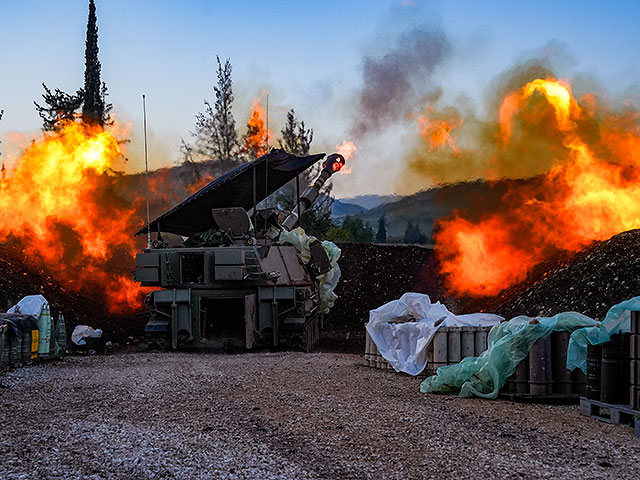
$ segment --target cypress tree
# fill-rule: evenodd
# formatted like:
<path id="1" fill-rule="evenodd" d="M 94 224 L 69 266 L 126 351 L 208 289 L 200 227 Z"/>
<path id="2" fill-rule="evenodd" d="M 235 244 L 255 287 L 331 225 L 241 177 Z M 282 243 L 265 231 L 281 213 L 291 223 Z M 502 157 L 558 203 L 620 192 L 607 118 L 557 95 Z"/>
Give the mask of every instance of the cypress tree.
<path id="1" fill-rule="evenodd" d="M 376 234 L 376 241 L 379 243 L 386 243 L 387 241 L 387 236 L 386 225 L 385 216 L 383 215 L 379 218 L 378 225 L 378 230 Z"/>
<path id="2" fill-rule="evenodd" d="M 43 122 L 43 131 L 55 131 L 62 127 L 65 122 L 75 121 L 78 115 L 77 112 L 83 101 L 83 94 L 82 90 L 77 91 L 75 95 L 67 93 L 57 88 L 53 92 L 43 83 L 42 85 L 45 91 L 42 95 L 44 102 L 44 107 L 34 101 L 37 111 Z"/>
<path id="3" fill-rule="evenodd" d="M 96 10 L 94 0 L 90 0 L 85 47 L 85 64 L 83 96 L 82 119 L 85 123 L 96 124 L 103 126 L 108 123 L 109 115 L 112 105 L 106 104 L 105 99 L 107 92 L 106 84 L 100 80 L 101 70 L 101 66 L 98 56 L 98 32 Z"/>

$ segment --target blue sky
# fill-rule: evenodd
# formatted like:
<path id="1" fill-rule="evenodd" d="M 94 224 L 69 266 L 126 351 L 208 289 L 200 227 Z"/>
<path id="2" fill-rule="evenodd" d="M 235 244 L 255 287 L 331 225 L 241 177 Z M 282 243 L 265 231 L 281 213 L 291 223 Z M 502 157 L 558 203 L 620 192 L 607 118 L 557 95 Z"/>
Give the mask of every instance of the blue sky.
<path id="1" fill-rule="evenodd" d="M 456 52 L 437 75 L 449 99 L 465 93 L 482 111 L 483 95 L 494 76 L 533 52 L 539 52 L 550 42 L 565 55 L 566 75 L 587 74 L 615 93 L 625 95 L 640 92 L 640 28 L 640 2 L 552 1 L 543 0 L 532 2 L 395 0 L 391 1 L 165 1 L 96 0 L 103 79 L 107 84 L 118 116 L 132 122 L 131 166 L 139 166 L 139 138 L 142 93 L 147 95 L 153 159 L 157 166 L 177 161 L 180 137 L 186 138 L 204 98 L 212 98 L 216 55 L 231 59 L 234 69 L 236 120 L 242 130 L 252 98 L 267 88 L 271 105 L 271 121 L 277 132 L 287 109 L 293 107 L 315 132 L 317 150 L 329 150 L 344 139 L 350 120 L 352 102 L 360 88 L 363 57 L 381 55 L 401 31 L 426 23 L 443 28 Z M 0 0 L 0 108 L 6 111 L 0 125 L 0 136 L 6 144 L 6 132 L 36 132 L 41 124 L 32 103 L 42 95 L 41 82 L 70 92 L 82 86 L 87 0 Z M 380 140 L 382 146 L 364 145 L 358 156 L 367 156 L 373 167 L 390 162 L 392 146 L 402 142 L 402 134 L 389 129 Z M 373 188 L 366 175 L 346 181 L 336 180 L 336 193 L 343 195 L 374 190 L 389 193 L 389 185 Z"/>

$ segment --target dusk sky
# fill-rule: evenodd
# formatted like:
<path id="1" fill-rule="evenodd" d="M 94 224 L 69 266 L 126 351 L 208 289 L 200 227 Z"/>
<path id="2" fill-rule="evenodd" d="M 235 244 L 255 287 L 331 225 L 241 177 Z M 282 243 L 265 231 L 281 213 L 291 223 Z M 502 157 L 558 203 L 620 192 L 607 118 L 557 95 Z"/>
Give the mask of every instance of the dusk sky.
<path id="1" fill-rule="evenodd" d="M 374 139 L 348 138 L 355 111 L 353 106 L 362 86 L 363 58 L 381 58 L 403 32 L 426 26 L 443 31 L 452 47 L 453 54 L 434 71 L 433 78 L 451 104 L 462 95 L 482 114 L 485 94 L 495 76 L 531 56 L 552 52 L 562 65 L 560 75 L 584 77 L 613 95 L 636 102 L 640 92 L 640 28 L 640 2 L 552 1 L 520 2 L 476 1 L 270 1 L 152 1 L 96 0 L 102 73 L 116 115 L 125 122 L 131 122 L 131 169 L 140 168 L 141 94 L 147 94 L 152 166 L 163 166 L 179 160 L 178 146 L 181 137 L 188 141 L 195 114 L 203 108 L 203 99 L 214 99 L 212 87 L 215 81 L 215 55 L 232 60 L 236 122 L 243 134 L 251 101 L 265 89 L 269 94 L 271 126 L 275 134 L 279 133 L 286 111 L 292 107 L 315 133 L 312 151 L 331 151 L 344 140 L 354 140 L 359 148 L 351 178 L 337 178 L 335 191 L 338 196 L 371 192 L 388 193 L 399 189 L 391 183 L 373 184 L 393 161 L 407 131 L 403 126 L 391 125 Z M 41 123 L 32 102 L 41 99 L 42 83 L 71 92 L 82 87 L 87 0 L 0 0 L 0 108 L 6 111 L 0 123 L 1 148 L 10 149 L 12 132 L 34 136 Z"/>

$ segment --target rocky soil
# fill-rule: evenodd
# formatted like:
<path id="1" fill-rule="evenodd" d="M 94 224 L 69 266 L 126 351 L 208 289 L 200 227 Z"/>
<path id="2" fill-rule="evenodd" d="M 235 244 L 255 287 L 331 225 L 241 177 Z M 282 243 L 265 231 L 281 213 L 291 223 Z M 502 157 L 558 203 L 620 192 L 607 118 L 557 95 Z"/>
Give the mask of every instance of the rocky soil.
<path id="1" fill-rule="evenodd" d="M 293 479 L 520 478 L 603 478 L 640 479 L 640 442 L 628 428 L 606 424 L 580 415 L 576 406 L 547 406 L 419 394 L 417 379 L 362 366 L 360 356 L 340 354 L 262 353 L 227 355 L 182 352 L 123 354 L 99 357 L 69 357 L 62 361 L 19 369 L 0 378 L 0 401 L 4 410 L 0 418 L 0 478 L 62 479 L 67 478 Z"/>
<path id="2" fill-rule="evenodd" d="M 581 251 L 572 259 L 544 272 L 540 280 L 518 295 L 495 308 L 496 312 L 508 318 L 518 315 L 539 316 L 553 315 L 566 311 L 576 311 L 600 320 L 604 318 L 610 307 L 624 300 L 640 295 L 640 230 L 632 230 L 617 235 L 606 241 L 597 243 Z"/>
<path id="3" fill-rule="evenodd" d="M 122 339 L 130 335 L 139 335 L 143 332 L 144 324 L 139 317 L 131 315 L 119 315 L 110 313 L 105 302 L 102 292 L 92 292 L 85 289 L 78 291 L 65 287 L 55 279 L 55 275 L 44 267 L 41 262 L 26 255 L 17 241 L 0 244 L 0 311 L 4 312 L 25 296 L 30 295 L 41 294 L 48 300 L 51 307 L 53 318 L 57 318 L 58 313 L 63 313 L 70 333 L 76 324 L 86 324 L 105 330 L 111 338 Z"/>

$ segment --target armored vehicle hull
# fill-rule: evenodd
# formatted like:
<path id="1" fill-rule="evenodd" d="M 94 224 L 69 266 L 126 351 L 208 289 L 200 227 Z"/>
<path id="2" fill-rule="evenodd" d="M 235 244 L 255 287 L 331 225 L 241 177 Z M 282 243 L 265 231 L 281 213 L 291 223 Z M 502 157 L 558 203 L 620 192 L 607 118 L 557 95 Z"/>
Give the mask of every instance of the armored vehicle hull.
<path id="1" fill-rule="evenodd" d="M 147 319 L 145 331 L 150 345 L 177 349 L 181 347 L 247 348 L 284 345 L 310 350 L 319 339 L 323 311 L 328 311 L 327 295 L 331 296 L 339 275 L 337 264 L 339 250 L 335 245 L 327 246 L 295 229 L 300 217 L 316 200 L 325 181 L 344 164 L 344 158 L 336 153 L 327 157 L 318 177 L 297 200 L 296 208 L 280 223 L 280 213 L 272 209 L 258 211 L 256 205 L 325 156 L 324 153 L 300 158 L 275 149 L 269 153 L 222 176 L 156 219 L 137 233 L 148 235 L 148 248 L 137 255 L 134 279 L 144 287 L 157 288 L 147 295 L 142 313 Z M 169 246 L 161 236 L 162 231 L 186 238 L 184 244 Z M 151 230 L 157 230 L 157 239 L 151 242 Z M 337 251 L 331 261 L 328 250 Z"/>

